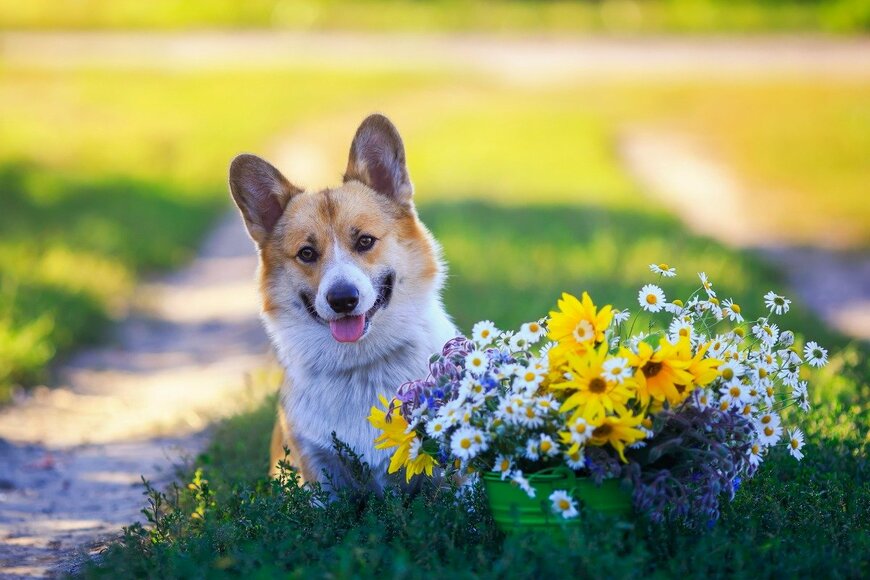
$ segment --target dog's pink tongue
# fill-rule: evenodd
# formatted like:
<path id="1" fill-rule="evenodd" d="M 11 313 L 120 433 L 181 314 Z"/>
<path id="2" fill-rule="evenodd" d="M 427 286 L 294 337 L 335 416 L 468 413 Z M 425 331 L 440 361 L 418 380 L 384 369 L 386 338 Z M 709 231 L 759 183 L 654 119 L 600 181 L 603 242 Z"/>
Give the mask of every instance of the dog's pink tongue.
<path id="1" fill-rule="evenodd" d="M 361 337 L 364 331 L 365 323 L 365 315 L 359 315 L 357 316 L 350 316 L 329 322 L 331 333 L 335 339 L 340 342 L 355 342 Z"/>

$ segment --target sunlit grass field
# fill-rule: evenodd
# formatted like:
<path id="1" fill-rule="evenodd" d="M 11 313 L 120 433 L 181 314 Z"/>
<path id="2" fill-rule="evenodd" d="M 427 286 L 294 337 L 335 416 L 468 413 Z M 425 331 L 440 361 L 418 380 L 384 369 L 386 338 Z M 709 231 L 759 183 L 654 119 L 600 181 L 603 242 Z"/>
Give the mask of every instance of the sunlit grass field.
<path id="1" fill-rule="evenodd" d="M 738 32 L 774 32 L 819 31 L 845 33 L 867 30 L 870 25 L 870 8 L 861 0 L 606 0 L 600 1 L 464 0 L 250 0 L 243 2 L 228 0 L 152 0 L 145 4 L 136 0 L 81 0 L 59 3 L 48 0 L 0 0 L 0 28 L 144 29 L 235 28 L 271 27 L 285 29 L 405 31 L 480 31 L 510 33 L 525 32 L 614 32 L 624 34 Z"/>
<path id="2" fill-rule="evenodd" d="M 0 108 L 16 112 L 0 123 L 0 172 L 4 185 L 0 235 L 0 399 L 13 384 L 29 385 L 46 379 L 45 369 L 57 354 L 104 336 L 106 320 L 123 312 L 135 281 L 149 272 L 175 265 L 189 257 L 205 229 L 228 202 L 224 183 L 227 160 L 243 149 L 268 156 L 275 140 L 316 119 L 336 116 L 342 120 L 315 133 L 339 176 L 354 123 L 374 109 L 389 112 L 404 134 L 420 205 L 443 240 L 454 271 L 447 297 L 462 326 L 482 316 L 512 322 L 544 310 L 559 290 L 588 286 L 630 303 L 626 285 L 638 283 L 646 262 L 669 260 L 688 273 L 698 269 L 729 280 L 742 301 L 774 284 L 776 275 L 750 258 L 702 240 L 687 244 L 685 230 L 641 194 L 617 157 L 619 137 L 624 128 L 646 123 L 701 135 L 748 179 L 765 185 L 753 202 L 759 213 L 767 213 L 770 229 L 787 229 L 815 240 L 831 227 L 858 232 L 858 238 L 868 240 L 870 210 L 863 192 L 870 175 L 868 151 L 870 84 L 819 85 L 808 83 L 740 85 L 596 83 L 556 88 L 501 87 L 479 79 L 364 73 L 166 73 L 78 71 L 62 72 L 0 70 Z M 503 288 L 482 312 L 477 297 L 496 281 Z M 463 207 L 456 218 L 443 218 L 455 207 Z"/>

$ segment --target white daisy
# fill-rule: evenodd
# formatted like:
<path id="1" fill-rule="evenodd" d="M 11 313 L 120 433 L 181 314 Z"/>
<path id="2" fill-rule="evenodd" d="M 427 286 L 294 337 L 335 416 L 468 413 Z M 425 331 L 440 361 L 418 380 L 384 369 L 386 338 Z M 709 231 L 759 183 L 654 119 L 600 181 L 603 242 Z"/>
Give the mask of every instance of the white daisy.
<path id="1" fill-rule="evenodd" d="M 465 376 L 460 382 L 460 387 L 458 393 L 459 398 L 475 401 L 482 399 L 485 395 L 485 388 L 480 381 L 475 378 L 470 376 Z"/>
<path id="2" fill-rule="evenodd" d="M 488 345 L 499 335 L 500 331 L 497 329 L 492 321 L 485 320 L 475 324 L 472 330 L 472 339 L 477 345 L 482 346 Z"/>
<path id="3" fill-rule="evenodd" d="M 789 439 L 788 443 L 789 453 L 798 460 L 801 460 L 805 455 L 800 451 L 804 445 L 804 436 L 800 429 L 796 428 L 789 432 Z"/>
<path id="4" fill-rule="evenodd" d="M 521 408 L 517 406 L 514 402 L 509 399 L 502 399 L 495 414 L 496 417 L 502 420 L 507 424 L 512 425 L 519 424 Z"/>
<path id="5" fill-rule="evenodd" d="M 782 346 L 787 348 L 794 344 L 795 336 L 793 332 L 786 330 L 781 333 L 779 341 Z"/>
<path id="6" fill-rule="evenodd" d="M 716 293 L 713 289 L 713 285 L 704 272 L 701 272 L 698 274 L 701 281 L 703 289 L 704 289 L 708 296 L 712 297 L 716 297 Z"/>
<path id="7" fill-rule="evenodd" d="M 577 450 L 572 453 L 565 453 L 564 455 L 566 464 L 572 469 L 576 470 L 581 469 L 585 467 L 585 456 L 583 447 L 579 447 Z"/>
<path id="8" fill-rule="evenodd" d="M 602 365 L 602 377 L 611 382 L 615 382 L 621 384 L 624 380 L 632 378 L 634 371 L 629 365 L 628 360 L 622 357 L 614 357 L 605 361 Z"/>
<path id="9" fill-rule="evenodd" d="M 559 408 L 559 404 L 553 396 L 549 394 L 539 397 L 535 398 L 535 406 L 541 411 L 545 413 Z"/>
<path id="10" fill-rule="evenodd" d="M 625 309 L 621 310 L 617 309 L 612 310 L 613 315 L 612 324 L 619 326 L 630 318 L 630 312 Z"/>
<path id="11" fill-rule="evenodd" d="M 756 422 L 756 428 L 761 444 L 767 447 L 774 445 L 778 442 L 782 434 L 782 429 L 779 416 L 772 412 L 768 412 L 759 417 Z"/>
<path id="12" fill-rule="evenodd" d="M 518 420 L 521 425 L 532 429 L 540 427 L 544 424 L 544 420 L 539 410 L 533 401 L 527 399 L 519 410 L 518 415 Z"/>
<path id="13" fill-rule="evenodd" d="M 672 267 L 665 263 L 658 264 L 650 264 L 649 267 L 652 272 L 661 276 L 670 278 L 676 276 L 676 269 Z"/>
<path id="14" fill-rule="evenodd" d="M 793 388 L 792 393 L 800 409 L 807 413 L 810 408 L 808 393 L 808 385 L 807 381 L 799 381 Z"/>
<path id="15" fill-rule="evenodd" d="M 827 364 L 828 360 L 828 354 L 827 350 L 818 345 L 815 341 L 809 341 L 804 348 L 804 356 L 809 364 L 814 367 L 821 367 Z"/>
<path id="16" fill-rule="evenodd" d="M 546 330 L 540 321 L 536 321 L 534 322 L 529 322 L 522 325 L 519 334 L 525 337 L 526 341 L 530 344 L 535 344 L 546 335 Z"/>
<path id="17" fill-rule="evenodd" d="M 525 335 L 521 332 L 511 337 L 508 343 L 510 348 L 511 352 L 518 352 L 527 350 L 530 346 L 529 341 Z"/>
<path id="18" fill-rule="evenodd" d="M 733 322 L 742 323 L 744 319 L 741 313 L 741 307 L 731 299 L 726 299 L 722 301 L 722 314 L 727 317 Z"/>
<path id="19" fill-rule="evenodd" d="M 720 390 L 721 399 L 729 401 L 731 407 L 738 406 L 749 401 L 749 387 L 737 378 L 725 384 Z"/>
<path id="20" fill-rule="evenodd" d="M 665 295 L 661 288 L 652 284 L 648 284 L 642 287 L 638 295 L 638 301 L 641 307 L 646 311 L 656 313 L 662 310 L 663 306 L 666 301 Z"/>
<path id="21" fill-rule="evenodd" d="M 790 307 L 791 301 L 783 296 L 779 295 L 772 291 L 768 291 L 764 296 L 765 306 L 770 309 L 772 313 L 779 315 L 787 313 Z"/>
<path id="22" fill-rule="evenodd" d="M 745 373 L 745 367 L 737 361 L 729 360 L 718 367 L 720 376 L 726 383 L 743 376 Z"/>
<path id="23" fill-rule="evenodd" d="M 501 474 L 501 479 L 503 480 L 510 475 L 510 471 L 513 466 L 513 462 L 511 458 L 504 455 L 498 455 L 495 461 L 493 468 L 494 471 Z"/>
<path id="24" fill-rule="evenodd" d="M 416 459 L 419 455 L 422 448 L 422 440 L 416 437 L 415 437 L 411 443 L 409 447 L 409 459 L 412 460 Z"/>
<path id="25" fill-rule="evenodd" d="M 443 437 L 447 429 L 447 425 L 443 419 L 438 417 L 436 417 L 430 421 L 426 423 L 426 431 L 429 436 L 436 439 L 439 439 Z"/>
<path id="26" fill-rule="evenodd" d="M 528 459 L 533 461 L 537 461 L 540 457 L 540 449 L 537 441 L 533 436 L 527 440 L 524 451 L 524 456 Z"/>
<path id="27" fill-rule="evenodd" d="M 751 466 L 757 467 L 763 460 L 763 451 L 764 449 L 760 443 L 756 442 L 751 445 L 749 452 L 748 460 Z"/>
<path id="28" fill-rule="evenodd" d="M 567 492 L 563 490 L 556 490 L 547 498 L 551 501 L 553 513 L 559 514 L 565 519 L 569 519 L 577 516 L 578 514 L 577 505 L 575 500 L 569 496 Z"/>
<path id="29" fill-rule="evenodd" d="M 474 350 L 467 355 L 465 361 L 466 369 L 473 374 L 479 376 L 483 374 L 487 370 L 489 363 L 486 353 L 480 350 Z"/>
<path id="30" fill-rule="evenodd" d="M 544 372 L 538 370 L 531 366 L 526 367 L 521 367 L 517 369 L 513 380 L 513 387 L 517 390 L 522 390 L 532 394 L 537 389 L 544 377 Z"/>
<path id="31" fill-rule="evenodd" d="M 674 343 L 678 342 L 681 338 L 688 338 L 690 342 L 694 343 L 695 337 L 695 329 L 693 323 L 690 321 L 685 321 L 680 318 L 674 318 L 670 324 L 668 330 L 669 333 L 668 337 L 671 342 Z"/>
<path id="32" fill-rule="evenodd" d="M 583 343 L 592 340 L 595 335 L 594 329 L 590 322 L 586 320 L 581 320 L 577 325 L 573 331 L 573 336 L 578 343 Z"/>
<path id="33" fill-rule="evenodd" d="M 779 329 L 776 324 L 772 324 L 765 320 L 760 320 L 757 324 L 752 327 L 752 331 L 753 335 L 769 347 L 772 347 L 777 341 L 779 337 Z"/>
<path id="34" fill-rule="evenodd" d="M 582 445 L 591 438 L 594 428 L 588 424 L 586 420 L 579 416 L 567 425 L 570 436 L 570 441 L 574 444 Z"/>
<path id="35" fill-rule="evenodd" d="M 461 460 L 466 461 L 475 457 L 481 450 L 483 438 L 481 433 L 477 428 L 466 426 L 458 428 L 452 436 L 450 448 L 453 455 Z"/>
<path id="36" fill-rule="evenodd" d="M 702 389 L 696 389 L 694 392 L 694 398 L 695 402 L 699 409 L 703 410 L 710 406 L 711 402 L 710 395 L 706 390 Z"/>
<path id="37" fill-rule="evenodd" d="M 535 499 L 536 491 L 530 484 L 527 478 L 524 477 L 521 471 L 518 470 L 512 475 L 511 480 L 515 483 L 527 494 L 529 498 Z"/>
<path id="38" fill-rule="evenodd" d="M 559 445 L 549 436 L 545 434 L 540 437 L 538 445 L 541 456 L 546 457 L 552 457 L 559 454 Z"/>
<path id="39" fill-rule="evenodd" d="M 709 356 L 713 358 L 718 358 L 731 344 L 725 335 L 718 335 L 710 341 L 708 349 Z"/>

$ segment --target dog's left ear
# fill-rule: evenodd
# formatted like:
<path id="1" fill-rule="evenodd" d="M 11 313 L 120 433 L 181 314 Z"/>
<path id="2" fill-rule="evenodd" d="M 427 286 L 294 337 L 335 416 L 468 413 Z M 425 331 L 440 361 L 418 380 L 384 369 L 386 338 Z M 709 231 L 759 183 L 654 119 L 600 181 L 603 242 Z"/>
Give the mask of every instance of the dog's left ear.
<path id="1" fill-rule="evenodd" d="M 401 138 L 396 128 L 386 116 L 374 113 L 365 119 L 357 131 L 351 146 L 347 169 L 343 181 L 358 180 L 379 193 L 389 196 L 402 205 L 410 205 L 413 192 L 413 187 L 407 171 L 404 146 Z"/>

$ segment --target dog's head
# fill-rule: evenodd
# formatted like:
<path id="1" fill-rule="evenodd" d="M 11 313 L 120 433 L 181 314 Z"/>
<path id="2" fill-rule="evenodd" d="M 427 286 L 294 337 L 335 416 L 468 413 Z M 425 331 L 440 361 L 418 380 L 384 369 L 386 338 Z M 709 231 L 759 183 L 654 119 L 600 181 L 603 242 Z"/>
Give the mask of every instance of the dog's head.
<path id="1" fill-rule="evenodd" d="M 277 169 L 259 157 L 246 154 L 236 157 L 230 166 L 230 191 L 242 214 L 249 233 L 259 248 L 261 286 L 267 323 L 272 322 L 273 333 L 291 328 L 314 345 L 363 342 L 366 337 L 382 332 L 401 333 L 401 323 L 408 322 L 419 302 L 427 301 L 440 285 L 440 267 L 437 245 L 417 218 L 412 199 L 413 189 L 406 166 L 403 143 L 394 125 L 383 115 L 372 115 L 361 124 L 352 143 L 343 185 L 315 192 L 295 187 Z"/>

